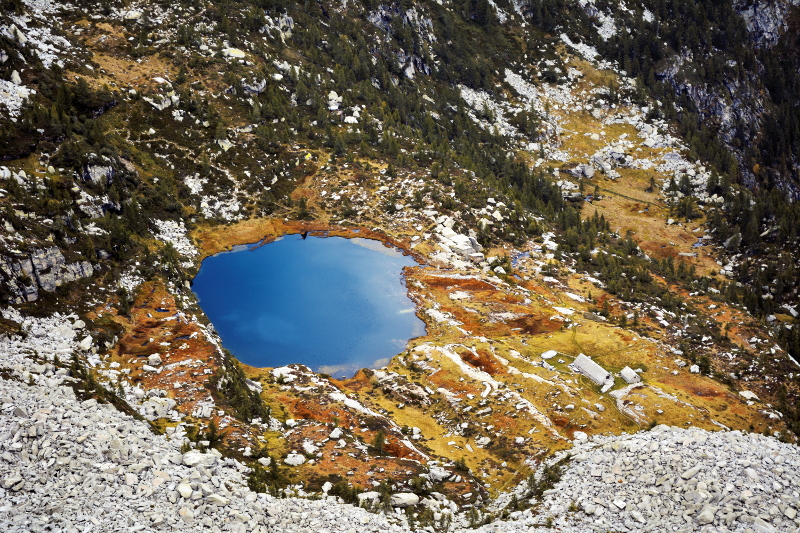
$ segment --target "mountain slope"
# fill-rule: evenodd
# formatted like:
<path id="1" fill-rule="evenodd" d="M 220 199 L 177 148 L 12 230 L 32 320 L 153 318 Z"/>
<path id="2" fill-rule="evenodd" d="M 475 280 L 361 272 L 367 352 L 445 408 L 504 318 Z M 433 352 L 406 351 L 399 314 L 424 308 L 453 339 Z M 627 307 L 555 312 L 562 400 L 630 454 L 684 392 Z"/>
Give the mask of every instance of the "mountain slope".
<path id="1" fill-rule="evenodd" d="M 748 7 L 665 1 L 613 7 L 604 3 L 468 2 L 197 2 L 83 5 L 8 1 L 1 27 L 3 225 L 0 264 L 5 330 L 10 338 L 31 331 L 26 317 L 75 316 L 38 356 L 82 376 L 96 394 L 143 416 L 159 431 L 187 437 L 186 447 L 215 447 L 250 466 L 250 488 L 282 494 L 293 484 L 355 502 L 363 489 L 378 507 L 392 505 L 391 494 L 413 493 L 429 502 L 410 506 L 409 518 L 445 529 L 457 508 L 473 509 L 472 522 L 493 516 L 490 501 L 519 485 L 547 456 L 597 435 L 633 432 L 660 425 L 764 432 L 794 443 L 798 432 L 798 353 L 794 154 L 792 69 L 782 66 L 770 78 L 758 75 L 766 64 L 791 64 L 790 30 L 775 39 L 737 14 Z M 372 238 L 396 245 L 430 266 L 406 271 L 409 292 L 428 330 L 386 366 L 339 381 L 296 365 L 274 369 L 244 368 L 225 350 L 189 287 L 202 258 L 231 247 L 303 232 Z M 581 367 L 585 353 L 612 375 L 596 384 Z M 794 10 L 789 8 L 774 28 L 792 28 Z M 782 143 L 767 141 L 785 130 Z"/>

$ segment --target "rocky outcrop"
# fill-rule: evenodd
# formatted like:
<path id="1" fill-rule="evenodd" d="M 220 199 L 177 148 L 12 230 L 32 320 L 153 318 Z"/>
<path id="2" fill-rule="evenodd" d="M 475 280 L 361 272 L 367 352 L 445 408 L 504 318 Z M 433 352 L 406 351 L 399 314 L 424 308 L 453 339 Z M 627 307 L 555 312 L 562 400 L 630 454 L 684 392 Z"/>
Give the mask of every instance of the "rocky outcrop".
<path id="1" fill-rule="evenodd" d="M 717 129 L 719 137 L 736 158 L 745 184 L 751 186 L 755 183 L 752 171 L 744 162 L 744 152 L 740 147 L 755 142 L 765 110 L 763 93 L 757 80 L 732 78 L 717 85 L 704 83 L 700 85 L 687 82 L 684 71 L 693 69 L 693 54 L 686 51 L 683 55 L 674 57 L 668 65 L 657 72 L 656 76 L 672 84 L 677 94 L 682 94 L 689 98 L 701 117 L 703 122 Z"/>
<path id="2" fill-rule="evenodd" d="M 775 45 L 787 27 L 787 21 L 790 10 L 794 7 L 800 6 L 800 0 L 735 0 L 734 7 L 743 18 L 748 29 L 758 46 L 770 47 Z"/>
<path id="3" fill-rule="evenodd" d="M 110 183 L 114 176 L 114 168 L 111 166 L 96 165 L 86 166 L 84 173 L 84 179 L 89 180 L 95 183 L 104 185 Z"/>
<path id="4" fill-rule="evenodd" d="M 413 35 L 417 37 L 420 47 L 430 50 L 430 44 L 435 41 L 434 28 L 432 19 L 424 14 L 418 11 L 418 5 L 406 10 L 381 4 L 378 8 L 367 15 L 368 20 L 379 29 L 388 35 L 395 31 L 392 27 L 393 21 L 399 17 L 402 26 L 410 28 Z M 419 72 L 425 75 L 430 75 L 431 67 L 426 61 L 425 56 L 401 49 L 395 55 L 398 65 L 408 78 L 413 78 L 415 73 Z"/>
<path id="5" fill-rule="evenodd" d="M 94 272 L 94 268 L 89 261 L 79 261 L 72 263 L 68 263 L 58 247 L 52 247 L 34 250 L 27 257 L 6 257 L 0 256 L 0 284 L 4 285 L 10 300 L 15 303 L 31 302 L 38 299 L 40 290 L 46 292 L 54 292 L 61 284 L 92 276 Z"/>

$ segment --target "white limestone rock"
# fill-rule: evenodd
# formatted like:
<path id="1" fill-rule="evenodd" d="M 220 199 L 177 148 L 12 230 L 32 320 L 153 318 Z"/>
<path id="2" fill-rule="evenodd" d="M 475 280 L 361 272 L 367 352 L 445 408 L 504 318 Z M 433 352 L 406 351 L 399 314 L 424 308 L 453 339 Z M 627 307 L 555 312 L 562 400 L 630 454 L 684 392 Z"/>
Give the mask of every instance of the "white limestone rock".
<path id="1" fill-rule="evenodd" d="M 413 493 L 397 493 L 391 495 L 390 500 L 390 504 L 394 507 L 398 507 L 402 508 L 412 506 L 418 504 L 420 500 L 419 496 Z"/>
<path id="2" fill-rule="evenodd" d="M 214 454 L 208 453 L 204 453 L 197 451 L 190 451 L 182 455 L 182 460 L 183 464 L 192 467 L 199 465 L 206 467 L 212 467 L 217 463 L 218 459 Z"/>
<path id="3" fill-rule="evenodd" d="M 754 393 L 750 391 L 741 391 L 740 390 L 739 395 L 747 400 L 754 401 L 759 401 L 759 400 L 758 396 Z"/>
<path id="4" fill-rule="evenodd" d="M 230 500 L 225 497 L 215 493 L 216 494 L 211 494 L 206 497 L 206 501 L 211 504 L 219 506 L 224 506 L 229 504 Z"/>
<path id="5" fill-rule="evenodd" d="M 284 463 L 290 466 L 299 466 L 305 463 L 307 459 L 303 455 L 295 453 L 291 453 L 284 459 Z"/>
<path id="6" fill-rule="evenodd" d="M 92 346 L 93 340 L 91 336 L 85 336 L 78 344 L 78 346 L 81 350 L 86 351 L 90 350 Z"/>
<path id="7" fill-rule="evenodd" d="M 243 59 L 246 57 L 246 53 L 242 50 L 235 48 L 226 48 L 222 50 L 223 56 L 230 58 L 239 59 Z"/>

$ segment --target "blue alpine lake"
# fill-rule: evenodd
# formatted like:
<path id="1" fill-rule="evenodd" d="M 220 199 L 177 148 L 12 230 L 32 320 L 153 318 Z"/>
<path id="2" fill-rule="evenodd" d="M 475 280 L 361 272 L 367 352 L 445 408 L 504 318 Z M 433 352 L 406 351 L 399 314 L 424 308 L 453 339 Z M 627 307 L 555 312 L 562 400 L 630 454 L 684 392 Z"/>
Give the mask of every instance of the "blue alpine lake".
<path id="1" fill-rule="evenodd" d="M 259 247 L 243 246 L 205 259 L 193 283 L 193 289 L 199 298 L 201 307 L 214 325 L 226 348 L 245 364 L 257 367 L 276 367 L 294 363 L 304 364 L 316 371 L 339 377 L 351 377 L 359 368 L 379 368 L 404 349 L 408 339 L 425 334 L 424 323 L 416 316 L 414 304 L 408 297 L 402 273 L 402 267 L 418 265 L 413 259 L 378 241 L 360 238 L 322 237 L 291 235 Z"/>

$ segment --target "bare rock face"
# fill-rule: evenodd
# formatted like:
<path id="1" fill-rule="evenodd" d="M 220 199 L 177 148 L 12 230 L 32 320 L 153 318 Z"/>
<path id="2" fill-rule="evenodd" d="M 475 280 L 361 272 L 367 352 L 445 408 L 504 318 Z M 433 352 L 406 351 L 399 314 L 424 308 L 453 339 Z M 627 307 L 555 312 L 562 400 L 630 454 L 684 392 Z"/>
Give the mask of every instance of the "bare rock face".
<path id="1" fill-rule="evenodd" d="M 792 7 L 800 6 L 800 0 L 736 0 L 734 4 L 735 8 L 744 19 L 747 28 L 759 46 L 772 47 L 777 43 L 782 33 L 786 30 L 788 15 Z"/>
<path id="2" fill-rule="evenodd" d="M 40 290 L 47 292 L 54 292 L 61 284 L 92 276 L 94 272 L 94 268 L 89 261 L 80 261 L 68 264 L 58 247 L 53 247 L 38 249 L 30 253 L 28 257 L 13 258 L 5 257 L 0 257 L 0 284 L 5 285 L 11 300 L 15 303 L 31 302 L 38 299 Z"/>
<path id="3" fill-rule="evenodd" d="M 95 183 L 101 184 L 110 182 L 114 175 L 114 168 L 110 166 L 93 165 L 87 167 L 84 175 L 85 179 L 90 180 Z"/>

